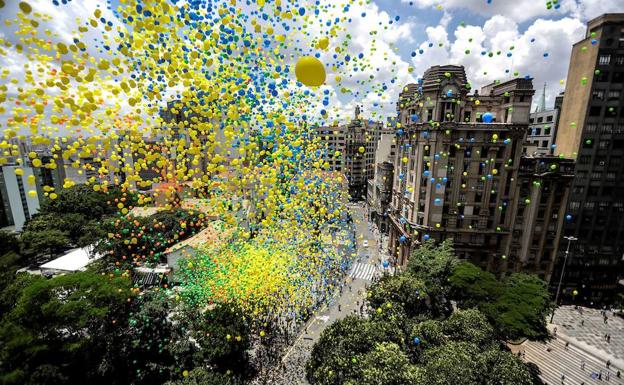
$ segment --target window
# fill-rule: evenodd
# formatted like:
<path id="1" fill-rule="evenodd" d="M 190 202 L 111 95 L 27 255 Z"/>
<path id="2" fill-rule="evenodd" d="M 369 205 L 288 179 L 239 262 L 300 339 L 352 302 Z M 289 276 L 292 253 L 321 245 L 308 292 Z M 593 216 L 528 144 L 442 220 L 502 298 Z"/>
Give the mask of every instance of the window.
<path id="1" fill-rule="evenodd" d="M 610 172 L 606 173 L 606 179 L 609 180 L 615 180 L 616 176 L 616 173 L 614 172 Z"/>
<path id="2" fill-rule="evenodd" d="M 609 80 L 609 71 L 601 71 L 597 73 L 596 72 L 595 78 L 597 82 L 608 82 Z"/>
<path id="3" fill-rule="evenodd" d="M 601 128 L 601 132 L 607 134 L 611 134 L 613 131 L 613 124 L 603 124 Z"/>
<path id="4" fill-rule="evenodd" d="M 538 117 L 537 119 L 537 123 L 542 123 L 543 121 L 543 117 Z"/>
<path id="5" fill-rule="evenodd" d="M 589 133 L 595 133 L 597 128 L 597 124 L 593 123 L 590 123 L 586 125 L 586 132 Z"/>
<path id="6" fill-rule="evenodd" d="M 552 122 L 553 121 L 553 117 L 554 116 L 550 115 L 546 117 L 546 121 L 548 122 Z"/>
<path id="7" fill-rule="evenodd" d="M 602 111 L 602 107 L 600 106 L 591 106 L 589 112 L 589 116 L 600 116 Z"/>
<path id="8" fill-rule="evenodd" d="M 544 140 L 543 142 L 542 140 L 542 144 L 541 147 L 548 147 L 548 140 Z"/>
<path id="9" fill-rule="evenodd" d="M 611 59 L 611 55 L 609 54 L 601 54 L 599 57 L 599 65 L 606 65 L 610 64 Z"/>
<path id="10" fill-rule="evenodd" d="M 573 211 L 578 210 L 580 206 L 580 202 L 576 201 L 571 201 L 569 207 L 571 211 Z"/>
<path id="11" fill-rule="evenodd" d="M 587 209 L 594 209 L 595 205 L 595 202 L 591 201 L 587 201 L 586 203 L 585 201 L 584 208 Z"/>
<path id="12" fill-rule="evenodd" d="M 615 72 L 613 76 L 612 81 L 614 83 L 620 83 L 624 82 L 624 72 Z"/>
<path id="13" fill-rule="evenodd" d="M 544 135 L 550 135 L 551 131 L 551 127 L 549 126 L 548 126 L 544 128 Z"/>
<path id="14" fill-rule="evenodd" d="M 532 123 L 530 124 L 534 123 L 534 118 L 530 118 L 529 121 L 529 123 Z"/>
<path id="15" fill-rule="evenodd" d="M 541 128 L 534 128 L 533 131 L 533 135 L 541 135 Z"/>
<path id="16" fill-rule="evenodd" d="M 602 149 L 608 149 L 609 145 L 609 141 L 607 140 L 600 140 L 599 144 L 599 148 Z"/>
<path id="17" fill-rule="evenodd" d="M 615 65 L 620 66 L 624 65 L 624 55 L 616 55 L 615 60 Z"/>
<path id="18" fill-rule="evenodd" d="M 607 99 L 610 100 L 618 100 L 620 97 L 620 91 L 618 90 L 611 90 L 608 92 Z"/>
<path id="19" fill-rule="evenodd" d="M 597 100 L 603 100 L 604 98 L 604 90 L 597 89 L 592 91 L 592 99 Z"/>
<path id="20" fill-rule="evenodd" d="M 591 156 L 589 155 L 583 155 L 578 158 L 579 165 L 580 164 L 589 164 L 590 160 L 591 160 Z"/>
<path id="21" fill-rule="evenodd" d="M 612 106 L 608 106 L 610 107 L 607 107 L 605 114 L 606 117 L 616 117 L 618 113 L 618 107 Z"/>

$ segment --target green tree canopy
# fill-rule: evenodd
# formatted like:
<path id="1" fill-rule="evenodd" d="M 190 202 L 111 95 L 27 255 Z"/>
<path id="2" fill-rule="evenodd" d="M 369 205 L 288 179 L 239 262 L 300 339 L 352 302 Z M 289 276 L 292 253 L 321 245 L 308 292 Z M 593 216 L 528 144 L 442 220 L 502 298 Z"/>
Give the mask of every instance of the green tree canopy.
<path id="1" fill-rule="evenodd" d="M 94 383 L 93 379 L 101 376 L 97 372 L 100 359 L 106 347 L 102 345 L 101 337 L 109 333 L 117 322 L 122 322 L 124 310 L 129 304 L 129 280 L 122 278 L 108 278 L 89 272 L 61 276 L 53 279 L 37 278 L 30 280 L 20 293 L 11 310 L 3 317 L 0 330 L 0 382 L 6 384 L 20 384 L 41 383 L 39 377 L 48 376 L 63 383 L 75 384 L 84 383 Z"/>

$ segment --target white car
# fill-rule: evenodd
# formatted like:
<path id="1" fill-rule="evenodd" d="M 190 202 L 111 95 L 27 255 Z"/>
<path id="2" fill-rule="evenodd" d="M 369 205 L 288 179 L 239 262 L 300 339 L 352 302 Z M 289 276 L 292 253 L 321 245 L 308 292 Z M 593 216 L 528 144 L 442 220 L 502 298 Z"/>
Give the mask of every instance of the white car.
<path id="1" fill-rule="evenodd" d="M 368 240 L 364 240 L 363 243 L 363 247 L 368 247 L 369 245 Z"/>

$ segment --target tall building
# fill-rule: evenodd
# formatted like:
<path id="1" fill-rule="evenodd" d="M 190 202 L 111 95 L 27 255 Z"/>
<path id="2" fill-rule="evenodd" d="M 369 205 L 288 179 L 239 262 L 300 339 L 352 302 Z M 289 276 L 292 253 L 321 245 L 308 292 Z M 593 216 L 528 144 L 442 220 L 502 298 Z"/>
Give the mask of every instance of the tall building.
<path id="1" fill-rule="evenodd" d="M 491 84 L 471 94 L 463 66 L 434 66 L 426 71 L 420 85 L 408 85 L 401 94 L 398 104 L 401 127 L 397 132 L 397 152 L 394 163 L 394 175 L 390 219 L 390 249 L 399 265 L 404 265 L 412 248 L 429 239 L 453 239 L 459 258 L 468 259 L 488 270 L 500 274 L 516 271 L 533 271 L 546 279 L 550 278 L 558 246 L 557 232 L 561 227 L 565 208 L 560 204 L 565 200 L 568 189 L 565 181 L 571 178 L 572 161 L 553 157 L 522 157 L 522 146 L 527 134 L 533 88 L 531 79 L 526 78 Z"/>
<path id="2" fill-rule="evenodd" d="M 359 200 L 366 199 L 367 181 L 373 178 L 375 171 L 374 167 L 377 144 L 382 134 L 392 132 L 392 130 L 385 129 L 381 123 L 362 119 L 360 107 L 356 106 L 354 119 L 345 125 L 328 127 L 317 127 L 316 130 L 321 140 L 327 144 L 327 150 L 324 156 L 331 170 L 341 172 L 346 176 L 349 184 L 349 192 L 353 200 Z"/>
<path id="3" fill-rule="evenodd" d="M 616 14 L 606 14 L 589 21 L 585 38 L 573 46 L 556 141 L 556 155 L 573 156 L 577 159 L 575 176 L 568 204 L 568 215 L 563 235 L 578 238 L 571 245 L 562 286 L 563 300 L 597 304 L 611 301 L 624 274 L 624 97 L 624 13 Z M 559 277 L 565 258 L 562 252 L 555 272 Z M 554 290 L 559 280 L 555 280 L 551 284 Z M 575 289 L 578 293 L 576 298 L 571 297 Z"/>
<path id="4" fill-rule="evenodd" d="M 367 180 L 367 200 L 369 220 L 377 225 L 377 226 L 382 233 L 387 233 L 389 230 L 389 206 L 392 194 L 392 186 L 394 175 L 394 161 L 396 149 L 395 140 L 395 134 L 391 133 L 385 133 L 381 135 L 375 155 L 374 168 L 374 178 Z"/>
<path id="5" fill-rule="evenodd" d="M 530 155 L 534 154 L 551 155 L 554 153 L 554 146 L 558 111 L 556 107 L 552 109 L 546 109 L 545 100 L 546 84 L 544 84 L 544 88 L 540 102 L 534 112 L 530 114 L 529 121 L 530 125 L 524 152 Z"/>
<path id="6" fill-rule="evenodd" d="M 21 166 L 15 163 L 11 164 L 3 165 L 0 169 L 0 195 L 2 202 L 2 218 L 0 218 L 0 224 L 4 227 L 10 227 L 16 231 L 20 231 L 26 221 L 32 217 L 39 209 L 39 198 L 37 194 L 29 194 L 31 184 L 28 180 L 35 181 L 34 171 L 31 167 Z"/>

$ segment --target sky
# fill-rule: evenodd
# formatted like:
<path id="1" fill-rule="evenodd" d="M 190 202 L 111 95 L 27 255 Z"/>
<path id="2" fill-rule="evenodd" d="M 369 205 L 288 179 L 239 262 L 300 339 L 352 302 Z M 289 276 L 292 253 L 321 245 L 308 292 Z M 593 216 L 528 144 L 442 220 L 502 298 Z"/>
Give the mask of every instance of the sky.
<path id="1" fill-rule="evenodd" d="M 375 81 L 384 84 L 385 92 L 373 91 L 357 82 L 368 74 L 360 74 L 342 82 L 341 87 L 350 87 L 355 91 L 345 96 L 329 73 L 325 88 L 331 92 L 332 114 L 348 119 L 357 103 L 363 107 L 364 115 L 378 119 L 395 115 L 395 103 L 402 88 L 422 75 L 427 68 L 434 65 L 455 64 L 464 65 L 473 90 L 496 80 L 507 80 L 516 73 L 521 77 L 533 77 L 535 90 L 534 103 L 541 97 L 543 84 L 547 83 L 546 106 L 551 107 L 557 94 L 563 91 L 572 45 L 583 38 L 587 21 L 603 13 L 612 12 L 624 12 L 624 1 L 580 0 L 559 0 L 557 5 L 549 10 L 544 0 L 372 0 L 356 2 L 349 9 L 350 24 L 347 31 L 353 36 L 349 49 L 354 54 L 365 53 L 376 72 Z M 106 10 L 107 19 L 114 18 L 111 8 L 116 8 L 118 0 L 107 3 L 103 0 L 69 1 L 67 5 L 54 6 L 51 0 L 32 0 L 33 8 L 51 14 L 50 28 L 61 36 L 71 39 L 70 20 L 89 18 L 96 7 Z M 23 69 L 20 63 L 24 58 L 10 53 L 0 57 L 0 67 L 9 69 L 14 76 Z M 0 24 L 0 34 L 10 41 L 12 29 Z M 9 12 L 17 1 L 9 0 L 4 11 Z"/>

